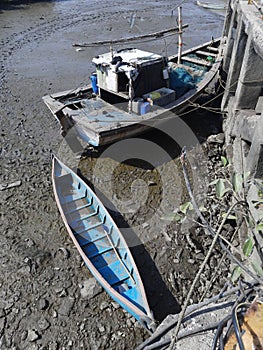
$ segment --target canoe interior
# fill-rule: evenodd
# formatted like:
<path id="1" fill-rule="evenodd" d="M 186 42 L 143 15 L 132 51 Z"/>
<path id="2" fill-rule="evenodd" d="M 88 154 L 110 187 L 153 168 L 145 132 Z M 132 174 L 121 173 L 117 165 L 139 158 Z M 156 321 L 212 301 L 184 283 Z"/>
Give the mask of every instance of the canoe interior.
<path id="1" fill-rule="evenodd" d="M 69 173 L 62 167 L 60 163 L 55 162 L 55 182 L 57 193 L 64 216 L 67 223 L 77 242 L 77 246 L 87 258 L 85 261 L 89 269 L 92 267 L 96 271 L 99 282 L 104 279 L 114 290 L 141 310 L 143 313 L 148 314 L 148 305 L 145 305 L 145 296 L 142 290 L 140 278 L 136 272 L 131 254 L 119 230 L 101 203 L 94 194 L 78 176 L 73 172 Z"/>

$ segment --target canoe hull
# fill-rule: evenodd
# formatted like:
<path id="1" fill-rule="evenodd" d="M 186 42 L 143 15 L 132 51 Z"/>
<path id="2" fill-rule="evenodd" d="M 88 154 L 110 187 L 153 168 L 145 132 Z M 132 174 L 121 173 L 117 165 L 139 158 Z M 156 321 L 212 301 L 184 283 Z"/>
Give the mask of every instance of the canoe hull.
<path id="1" fill-rule="evenodd" d="M 143 285 L 137 268 L 124 238 L 105 208 L 93 192 L 81 178 L 67 167 L 54 156 L 51 164 L 53 165 L 52 176 L 53 186 L 55 198 L 60 212 L 68 232 L 88 268 L 92 274 L 110 296 L 141 323 L 150 333 L 155 329 L 155 322 L 149 307 Z"/>

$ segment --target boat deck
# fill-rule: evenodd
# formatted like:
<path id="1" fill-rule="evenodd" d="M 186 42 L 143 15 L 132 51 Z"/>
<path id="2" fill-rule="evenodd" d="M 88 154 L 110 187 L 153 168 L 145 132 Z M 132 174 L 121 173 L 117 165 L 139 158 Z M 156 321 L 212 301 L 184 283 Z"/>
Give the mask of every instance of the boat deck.
<path id="1" fill-rule="evenodd" d="M 102 130 L 106 131 L 118 127 L 126 126 L 137 121 L 146 119 L 146 117 L 140 116 L 134 113 L 129 113 L 124 110 L 111 105 L 105 101 L 98 97 L 95 98 L 82 100 L 81 106 L 78 110 L 74 110 L 69 107 L 68 106 L 66 111 L 72 118 L 76 122 L 83 124 L 81 125 L 88 123 L 89 128 L 94 129 L 98 131 Z M 118 107 L 122 107 L 119 104 Z"/>

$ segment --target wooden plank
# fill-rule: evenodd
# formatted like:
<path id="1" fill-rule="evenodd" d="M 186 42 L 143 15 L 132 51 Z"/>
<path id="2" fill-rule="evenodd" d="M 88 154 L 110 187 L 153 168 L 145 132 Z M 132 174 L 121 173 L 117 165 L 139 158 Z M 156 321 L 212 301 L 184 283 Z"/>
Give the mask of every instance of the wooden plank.
<path id="1" fill-rule="evenodd" d="M 91 259 L 96 257 L 106 252 L 113 250 L 112 247 L 108 246 L 104 246 L 100 248 L 100 250 L 97 249 L 99 248 L 92 244 L 93 245 L 87 246 L 86 246 L 83 250 L 89 259 Z"/>
<path id="2" fill-rule="evenodd" d="M 75 227 L 75 228 L 71 226 L 71 223 L 70 225 L 71 229 L 75 232 L 74 233 L 75 236 L 80 235 L 85 232 L 89 232 L 88 231 L 98 227 L 104 224 L 106 220 L 106 216 L 104 216 L 102 221 L 96 223 L 89 227 L 90 226 L 85 226 L 81 229 L 79 229 L 79 226 Z"/>
<path id="3" fill-rule="evenodd" d="M 183 56 L 182 59 L 182 61 L 184 61 L 192 63 L 198 65 L 209 67 L 213 66 L 212 65 L 211 63 L 207 62 L 204 60 L 199 60 L 191 57 L 185 56 Z"/>
<path id="4" fill-rule="evenodd" d="M 212 47 L 213 46 L 209 46 L 208 45 L 207 50 L 212 51 L 218 53 L 218 48 Z"/>
<path id="5" fill-rule="evenodd" d="M 71 224 L 73 223 L 75 224 L 84 220 L 86 220 L 97 215 L 98 215 L 99 211 L 99 207 L 98 205 L 97 209 L 92 212 L 88 213 L 86 213 L 82 216 L 78 217 L 75 219 L 71 217 Z M 72 214 L 72 215 L 76 214 L 76 215 L 80 214 L 79 212 L 75 212 L 70 214 Z"/>
<path id="6" fill-rule="evenodd" d="M 111 286 L 117 283 L 127 279 L 129 277 L 130 277 L 129 271 L 127 271 L 121 263 L 118 260 L 114 262 L 99 269 L 98 270 L 101 275 L 106 279 Z"/>
<path id="7" fill-rule="evenodd" d="M 206 57 L 209 56 L 213 57 L 217 57 L 217 54 L 215 53 L 213 53 L 205 51 L 198 50 L 197 52 L 196 50 L 196 54 L 201 55 Z"/>
<path id="8" fill-rule="evenodd" d="M 80 196 L 78 192 L 78 196 L 74 195 L 76 196 L 71 195 L 65 196 L 63 197 L 63 201 L 61 198 L 61 205 L 63 205 L 63 206 L 81 199 L 83 199 L 87 197 L 87 190 L 84 190 L 86 191 L 82 194 Z"/>
<path id="9" fill-rule="evenodd" d="M 87 244 L 94 243 L 98 240 L 105 238 L 106 238 L 105 232 L 103 228 L 95 228 L 95 229 L 87 231 L 79 235 L 78 235 L 77 239 L 80 246 L 82 247 L 82 246 Z"/>
<path id="10" fill-rule="evenodd" d="M 91 200 L 90 202 L 88 202 L 78 207 L 72 207 L 71 210 L 70 208 L 68 212 L 65 211 L 65 215 L 71 214 L 78 211 L 88 207 L 91 206 L 92 202 Z"/>

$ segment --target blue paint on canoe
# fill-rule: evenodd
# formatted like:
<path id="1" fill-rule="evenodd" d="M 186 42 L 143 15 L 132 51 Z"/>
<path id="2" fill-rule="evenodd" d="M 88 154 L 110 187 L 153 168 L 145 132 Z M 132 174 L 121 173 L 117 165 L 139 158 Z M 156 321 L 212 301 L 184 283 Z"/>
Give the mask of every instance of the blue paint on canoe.
<path id="1" fill-rule="evenodd" d="M 55 157 L 53 157 L 53 183 L 54 191 L 57 203 L 67 228 L 72 238 L 90 271 L 98 281 L 111 296 L 116 301 L 150 331 L 154 330 L 155 324 L 146 297 L 143 285 L 138 271 L 130 251 L 123 236 L 104 206 L 86 183 L 74 172 Z"/>

